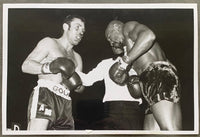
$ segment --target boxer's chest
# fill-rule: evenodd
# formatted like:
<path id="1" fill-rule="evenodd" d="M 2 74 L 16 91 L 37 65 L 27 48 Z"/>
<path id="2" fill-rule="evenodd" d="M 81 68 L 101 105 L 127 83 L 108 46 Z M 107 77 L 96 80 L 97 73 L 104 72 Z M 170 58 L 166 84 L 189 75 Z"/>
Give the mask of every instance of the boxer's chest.
<path id="1" fill-rule="evenodd" d="M 63 48 L 55 48 L 53 49 L 52 50 L 46 58 L 42 61 L 43 63 L 46 62 L 50 62 L 59 57 L 65 57 L 72 60 L 74 63 L 76 67 L 78 65 L 76 59 L 75 55 L 73 51 L 74 50 L 67 51 Z"/>

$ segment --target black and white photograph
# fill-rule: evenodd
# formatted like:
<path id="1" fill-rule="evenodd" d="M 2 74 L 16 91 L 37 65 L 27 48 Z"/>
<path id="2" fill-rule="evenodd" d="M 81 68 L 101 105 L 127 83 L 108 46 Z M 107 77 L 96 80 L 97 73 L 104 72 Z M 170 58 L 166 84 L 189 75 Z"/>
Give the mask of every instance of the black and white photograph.
<path id="1" fill-rule="evenodd" d="M 126 4 L 120 3 L 107 3 L 103 4 L 79 3 L 75 4 L 69 3 L 3 3 L 3 37 L 2 84 L 2 135 L 91 135 L 115 135 L 120 134 L 133 135 L 137 134 L 144 135 L 152 134 L 159 135 L 163 134 L 184 135 L 194 135 L 199 134 L 199 125 L 198 58 L 198 37 L 197 4 L 193 3 L 147 3 L 143 4 L 133 3 Z"/>

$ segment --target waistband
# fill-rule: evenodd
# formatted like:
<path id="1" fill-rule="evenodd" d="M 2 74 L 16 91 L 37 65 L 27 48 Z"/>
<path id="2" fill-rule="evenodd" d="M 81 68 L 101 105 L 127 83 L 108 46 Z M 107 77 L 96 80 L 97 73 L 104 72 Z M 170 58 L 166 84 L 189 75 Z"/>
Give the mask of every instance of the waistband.
<path id="1" fill-rule="evenodd" d="M 70 91 L 60 84 L 55 83 L 52 81 L 47 80 L 43 79 L 40 79 L 36 82 L 39 84 L 35 87 L 37 88 L 38 87 L 45 87 L 47 88 L 52 92 L 59 96 L 68 100 L 72 100 L 71 99 L 70 95 L 69 97 Z"/>
<path id="2" fill-rule="evenodd" d="M 146 67 L 147 68 L 143 70 L 145 71 L 148 70 L 149 67 L 155 65 L 164 65 L 169 66 L 175 70 L 173 71 L 177 71 L 176 67 L 170 62 L 168 61 L 156 61 L 151 63 Z"/>

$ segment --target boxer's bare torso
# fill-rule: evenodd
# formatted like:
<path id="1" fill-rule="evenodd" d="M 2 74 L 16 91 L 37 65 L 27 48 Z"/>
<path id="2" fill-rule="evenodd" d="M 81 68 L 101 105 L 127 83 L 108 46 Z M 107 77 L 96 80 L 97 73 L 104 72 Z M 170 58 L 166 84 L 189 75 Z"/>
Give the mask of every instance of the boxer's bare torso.
<path id="1" fill-rule="evenodd" d="M 134 58 L 133 68 L 137 71 L 138 74 L 141 74 L 144 70 L 144 69 L 148 67 L 149 64 L 156 61 L 167 61 L 166 57 L 163 51 L 160 47 L 158 43 L 152 40 L 151 39 L 150 37 L 153 37 L 152 32 L 148 27 L 135 21 L 132 21 L 125 23 L 123 29 L 123 33 L 125 37 L 125 45 L 127 48 L 127 52 L 130 52 L 131 49 L 132 55 L 130 53 L 131 58 Z M 141 49 L 145 46 L 149 47 L 146 49 L 145 50 L 147 51 L 142 51 L 143 53 L 141 54 Z M 135 54 L 137 54 L 139 53 L 142 55 L 135 57 Z M 136 46 L 138 47 L 133 47 Z"/>
<path id="2" fill-rule="evenodd" d="M 67 57 L 67 58 L 72 60 L 74 62 L 75 66 L 79 68 L 79 70 L 82 66 L 82 63 L 79 62 L 81 61 L 78 53 L 77 53 L 72 49 L 71 49 L 67 51 L 64 47 L 65 46 L 62 46 L 59 40 L 60 39 L 50 39 L 49 42 L 50 43 L 48 48 L 50 48 L 47 50 L 50 50 L 48 56 L 43 59 L 40 63 L 43 64 L 47 62 L 51 62 L 52 61 L 58 57 Z M 62 80 L 61 73 L 57 73 L 59 74 L 52 74 L 44 75 L 42 74 L 38 75 L 38 78 L 41 79 L 47 79 L 53 81 L 57 82 L 55 83 L 60 83 Z"/>
<path id="3" fill-rule="evenodd" d="M 44 79 L 48 80 L 53 81 L 56 83 L 60 83 L 62 80 L 61 74 L 60 73 L 56 74 L 45 74 L 45 75 L 41 73 L 41 65 L 47 62 L 50 62 L 59 57 L 66 57 L 70 59 L 75 63 L 76 67 L 81 70 L 82 68 L 82 61 L 80 55 L 73 50 L 72 48 L 68 48 L 69 50 L 63 45 L 60 39 L 51 38 L 47 37 L 47 38 L 42 39 L 28 57 L 25 63 L 30 64 L 31 62 L 35 64 L 36 64 L 37 61 L 39 63 L 36 65 L 30 66 L 29 71 L 29 73 L 38 73 L 38 78 L 40 79 Z"/>
<path id="4" fill-rule="evenodd" d="M 133 64 L 134 71 L 135 69 L 137 73 L 140 74 L 152 63 L 156 61 L 167 61 L 167 60 L 164 53 L 158 44 L 159 43 L 155 43 L 151 49 L 137 59 Z"/>

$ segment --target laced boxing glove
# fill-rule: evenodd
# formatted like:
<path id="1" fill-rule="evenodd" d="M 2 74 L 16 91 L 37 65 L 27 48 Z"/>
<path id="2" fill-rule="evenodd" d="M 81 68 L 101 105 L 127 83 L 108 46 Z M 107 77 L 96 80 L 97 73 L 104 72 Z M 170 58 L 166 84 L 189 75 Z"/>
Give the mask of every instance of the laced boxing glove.
<path id="1" fill-rule="evenodd" d="M 46 63 L 42 65 L 42 73 L 45 74 L 51 74 L 51 73 L 55 74 L 60 73 L 64 74 L 66 78 L 68 78 L 74 73 L 75 69 L 75 65 L 72 60 L 69 59 L 65 57 L 58 57 L 58 58 L 54 60 L 51 62 Z"/>
<path id="2" fill-rule="evenodd" d="M 64 85 L 65 87 L 66 85 L 66 89 L 67 87 L 70 91 L 74 90 L 77 91 L 81 88 L 82 84 L 82 82 L 80 77 L 75 71 L 70 78 L 66 77 L 65 78 L 65 74 L 62 74 L 63 79 L 62 82 Z"/>
<path id="3" fill-rule="evenodd" d="M 118 57 L 119 61 L 113 64 L 109 70 L 109 75 L 112 81 L 114 81 L 116 84 L 121 85 L 125 85 L 126 81 L 127 83 L 128 76 L 128 72 L 127 68 L 128 64 L 123 61 L 121 57 Z"/>
<path id="4" fill-rule="evenodd" d="M 142 93 L 139 82 L 139 76 L 135 75 L 131 75 L 133 76 L 129 76 L 127 84 L 127 87 L 132 97 L 136 98 L 137 99 L 142 97 Z"/>

